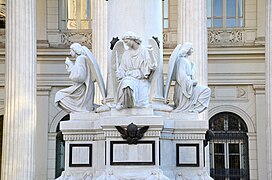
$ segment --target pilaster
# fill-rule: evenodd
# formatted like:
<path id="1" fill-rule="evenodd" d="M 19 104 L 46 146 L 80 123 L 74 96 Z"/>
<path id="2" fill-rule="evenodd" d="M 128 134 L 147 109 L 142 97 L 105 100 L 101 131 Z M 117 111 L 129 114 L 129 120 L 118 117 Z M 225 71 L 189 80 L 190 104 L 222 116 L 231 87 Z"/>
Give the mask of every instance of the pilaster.
<path id="1" fill-rule="evenodd" d="M 265 55 L 266 55 L 265 59 L 266 67 L 266 106 L 266 116 L 267 122 L 266 126 L 267 146 L 267 157 L 268 155 L 267 162 L 267 179 L 272 179 L 272 130 L 271 132 L 272 124 L 272 95 L 272 45 L 272 35 L 271 37 L 272 31 L 272 2 L 268 0 L 267 2 L 266 9 L 266 37 Z"/>

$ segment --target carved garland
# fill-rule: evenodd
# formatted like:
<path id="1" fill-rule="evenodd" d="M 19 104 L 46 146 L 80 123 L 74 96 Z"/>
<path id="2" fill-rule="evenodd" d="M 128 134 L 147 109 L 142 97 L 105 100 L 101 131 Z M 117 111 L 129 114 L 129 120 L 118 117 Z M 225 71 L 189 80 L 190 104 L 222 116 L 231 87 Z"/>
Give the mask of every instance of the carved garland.
<path id="1" fill-rule="evenodd" d="M 231 30 L 233 31 L 225 30 L 219 30 L 217 31 L 213 30 L 208 32 L 208 40 L 209 44 L 233 44 L 242 43 L 243 41 L 243 32 L 239 30 Z"/>
<path id="2" fill-rule="evenodd" d="M 78 33 L 74 32 L 72 33 L 66 32 L 68 33 L 62 33 L 61 36 L 61 43 L 68 46 L 76 42 L 86 46 L 89 47 L 93 46 L 92 45 L 92 33 Z"/>

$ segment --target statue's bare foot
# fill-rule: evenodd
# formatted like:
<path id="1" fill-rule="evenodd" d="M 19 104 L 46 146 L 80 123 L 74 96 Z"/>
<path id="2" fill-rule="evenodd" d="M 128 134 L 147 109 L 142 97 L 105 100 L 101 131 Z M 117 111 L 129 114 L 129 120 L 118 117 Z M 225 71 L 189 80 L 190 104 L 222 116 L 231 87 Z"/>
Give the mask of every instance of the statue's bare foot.
<path id="1" fill-rule="evenodd" d="M 116 105 L 116 110 L 118 110 L 118 111 L 122 109 L 123 109 L 123 108 L 122 104 L 118 103 Z"/>
<path id="2" fill-rule="evenodd" d="M 152 105 L 153 109 L 157 111 L 171 112 L 173 109 L 174 108 L 170 106 L 162 103 L 155 103 L 153 104 Z"/>
<path id="3" fill-rule="evenodd" d="M 110 111 L 110 107 L 107 105 L 105 104 L 101 106 L 96 108 L 95 111 L 96 113 L 103 112 Z"/>

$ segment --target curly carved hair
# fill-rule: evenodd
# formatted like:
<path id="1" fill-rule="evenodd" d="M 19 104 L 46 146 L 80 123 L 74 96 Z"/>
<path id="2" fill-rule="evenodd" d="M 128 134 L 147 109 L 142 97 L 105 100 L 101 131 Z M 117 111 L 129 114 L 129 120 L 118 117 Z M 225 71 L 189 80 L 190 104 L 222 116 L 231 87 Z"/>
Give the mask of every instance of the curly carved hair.
<path id="1" fill-rule="evenodd" d="M 138 44 L 140 45 L 142 42 L 141 38 L 136 34 L 133 32 L 129 31 L 125 33 L 122 39 L 122 40 L 129 39 L 134 41 Z"/>

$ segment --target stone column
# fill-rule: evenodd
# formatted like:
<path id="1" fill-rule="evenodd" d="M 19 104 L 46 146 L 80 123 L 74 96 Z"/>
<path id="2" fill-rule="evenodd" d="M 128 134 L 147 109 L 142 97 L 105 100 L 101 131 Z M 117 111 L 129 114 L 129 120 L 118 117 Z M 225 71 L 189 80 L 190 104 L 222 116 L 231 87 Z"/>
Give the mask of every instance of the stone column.
<path id="1" fill-rule="evenodd" d="M 266 58 L 265 56 L 266 66 L 266 115 L 267 123 L 266 127 L 267 127 L 266 131 L 267 141 L 267 154 L 268 158 L 267 159 L 267 179 L 272 179 L 272 130 L 271 132 L 272 126 L 272 2 L 269 0 L 267 1 L 266 10 L 266 14 L 267 12 L 266 19 L 266 35 L 265 40 L 266 38 L 265 52 Z"/>
<path id="2" fill-rule="evenodd" d="M 207 66 L 207 41 L 206 8 L 206 1 L 202 0 L 178 0 L 178 38 L 177 43 L 191 42 L 193 44 L 194 52 L 191 56 L 192 61 L 196 63 L 196 77 L 200 85 L 207 85 L 207 73 L 208 75 Z"/>
<path id="3" fill-rule="evenodd" d="M 155 73 L 157 78 L 152 80 L 152 84 L 151 94 L 151 98 L 153 102 L 157 102 L 162 103 L 163 99 L 163 79 L 162 74 L 163 62 L 162 57 L 163 47 L 162 40 L 163 42 L 162 33 L 162 1 L 158 0 L 150 0 L 146 1 L 140 0 L 108 0 L 108 42 L 110 42 L 113 37 L 118 37 L 120 40 L 126 31 L 132 31 L 142 38 L 143 42 L 141 43 L 145 46 L 149 45 L 147 40 L 152 38 L 152 36 L 157 37 L 160 42 L 160 52 L 161 56 L 158 63 L 158 67 Z M 109 99 L 112 99 L 114 95 L 110 92 L 107 94 Z M 111 52 L 109 49 L 108 51 L 109 56 L 108 59 L 110 62 Z M 109 68 L 108 72 L 109 74 L 110 70 Z M 108 84 L 109 88 L 111 86 Z"/>
<path id="4" fill-rule="evenodd" d="M 2 165 L 1 180 L 17 180 L 15 179 L 26 180 L 35 179 L 35 160 L 34 156 L 35 144 L 36 112 L 36 17 L 36 0 L 13 0 L 11 1 L 7 1 L 6 38 L 6 59 L 5 100 L 5 108 L 3 134 L 3 142 Z"/>
<path id="5" fill-rule="evenodd" d="M 107 74 L 106 76 L 107 70 L 107 49 L 109 49 L 110 45 L 108 41 L 107 20 L 107 2 L 104 0 L 95 1 L 97 0 L 93 1 L 92 2 L 93 17 L 92 28 L 92 51 L 96 58 L 98 63 L 101 70 L 101 72 L 105 82 L 106 84 L 106 80 Z M 101 104 L 102 98 L 100 91 L 97 85 L 96 85 L 95 89 L 96 89 L 95 99 L 95 103 L 100 104 Z"/>
<path id="6" fill-rule="evenodd" d="M 207 55 L 207 28 L 206 21 L 207 23 L 206 16 L 206 1 L 202 0 L 178 0 L 178 26 L 177 30 L 178 34 L 178 38 L 177 43 L 182 44 L 186 42 L 191 42 L 193 45 L 194 52 L 189 58 L 195 63 L 196 67 L 196 79 L 199 85 L 207 86 L 208 81 L 207 74 L 208 76 Z M 207 112 L 200 114 L 200 118 L 207 120 L 208 118 Z"/>

